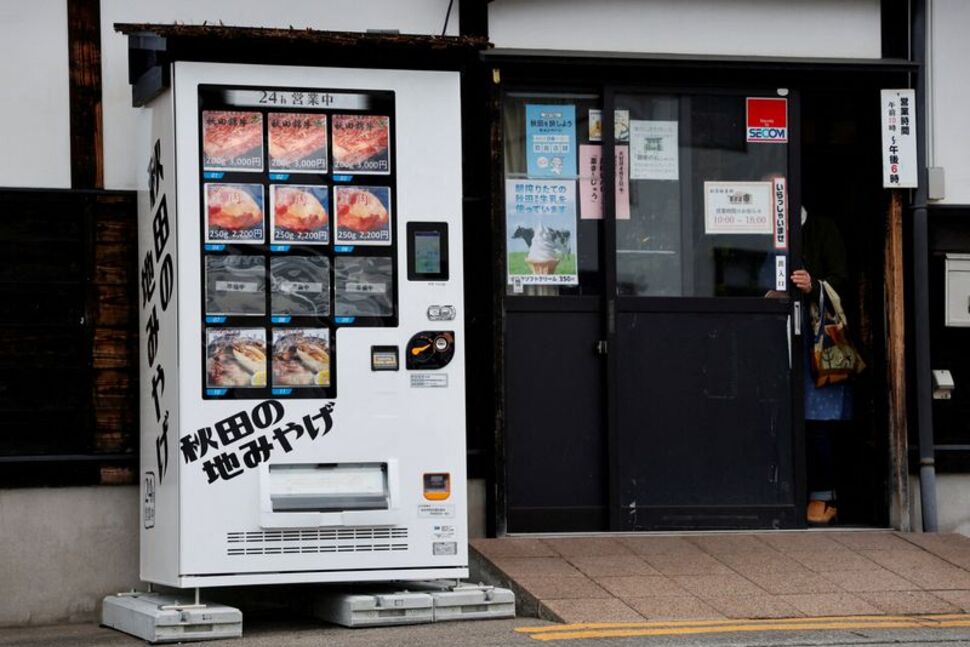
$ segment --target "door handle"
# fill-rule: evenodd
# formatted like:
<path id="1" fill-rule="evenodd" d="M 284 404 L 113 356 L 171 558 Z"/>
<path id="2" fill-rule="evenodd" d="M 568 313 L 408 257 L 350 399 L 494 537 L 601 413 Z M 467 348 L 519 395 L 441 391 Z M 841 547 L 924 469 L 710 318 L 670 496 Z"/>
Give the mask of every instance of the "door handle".
<path id="1" fill-rule="evenodd" d="M 802 306 L 800 301 L 797 300 L 793 302 L 793 320 L 794 336 L 801 336 L 801 321 L 802 323 L 801 308 Z"/>

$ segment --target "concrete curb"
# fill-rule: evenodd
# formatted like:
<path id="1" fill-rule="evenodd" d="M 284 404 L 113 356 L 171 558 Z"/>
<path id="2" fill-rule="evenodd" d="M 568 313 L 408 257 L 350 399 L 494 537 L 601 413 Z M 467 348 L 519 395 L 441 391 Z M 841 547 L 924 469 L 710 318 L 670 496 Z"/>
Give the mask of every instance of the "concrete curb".
<path id="1" fill-rule="evenodd" d="M 469 555 L 470 579 L 494 586 L 511 589 L 514 593 L 516 598 L 516 614 L 520 617 L 532 617 L 559 623 L 565 623 L 564 619 L 550 609 L 537 598 L 502 571 L 483 555 L 473 546 L 469 544 Z"/>

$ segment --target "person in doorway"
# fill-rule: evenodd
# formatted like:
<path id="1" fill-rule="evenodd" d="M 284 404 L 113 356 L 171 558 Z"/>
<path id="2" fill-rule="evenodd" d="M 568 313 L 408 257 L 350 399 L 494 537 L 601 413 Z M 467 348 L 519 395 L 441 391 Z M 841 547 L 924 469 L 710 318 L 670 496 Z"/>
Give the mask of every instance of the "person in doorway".
<path id="1" fill-rule="evenodd" d="M 807 443 L 807 472 L 809 496 L 807 519 L 810 524 L 827 525 L 837 522 L 835 482 L 834 440 L 839 426 L 852 418 L 852 386 L 846 382 L 816 388 L 810 363 L 811 335 L 803 336 L 804 356 L 804 390 L 805 424 Z M 809 218 L 806 208 L 801 207 L 803 267 L 791 274 L 791 281 L 803 294 L 805 318 L 804 330 L 812 331 L 809 319 L 810 303 L 818 303 L 821 287 L 818 281 L 825 281 L 844 299 L 848 285 L 848 272 L 845 246 L 835 223 L 829 219 L 815 216 Z"/>

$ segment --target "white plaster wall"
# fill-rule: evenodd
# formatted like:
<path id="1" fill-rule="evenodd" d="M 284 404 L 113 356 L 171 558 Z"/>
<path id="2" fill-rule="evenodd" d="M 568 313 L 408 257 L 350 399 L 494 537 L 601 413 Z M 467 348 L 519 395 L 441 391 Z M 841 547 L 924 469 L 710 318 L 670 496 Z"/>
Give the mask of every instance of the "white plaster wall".
<path id="1" fill-rule="evenodd" d="M 30 3 L 0 2 L 0 147 L 0 187 L 66 188 L 70 186 L 69 97 L 67 23 L 66 0 L 34 0 Z"/>
<path id="2" fill-rule="evenodd" d="M 721 55 L 880 58 L 881 52 L 880 0 L 496 0 L 489 5 L 489 37 L 497 47 Z"/>
<path id="3" fill-rule="evenodd" d="M 936 491 L 939 532 L 955 532 L 970 536 L 970 474 L 937 474 Z M 912 476 L 910 482 L 910 505 L 913 531 L 918 532 L 922 529 L 920 483 L 918 477 Z"/>
<path id="4" fill-rule="evenodd" d="M 931 0 L 930 69 L 931 88 L 928 99 L 931 119 L 929 123 L 931 140 L 928 153 L 928 165 L 943 167 L 945 174 L 945 203 L 958 204 L 970 204 L 970 125 L 967 117 L 970 105 L 970 74 L 967 70 L 967 63 L 970 59 L 970 40 L 967 36 L 970 29 L 970 3 L 966 0 Z"/>
<path id="5" fill-rule="evenodd" d="M 0 627 L 61 622 L 93 621 L 97 617 L 103 596 L 138 586 L 138 488 L 134 486 L 118 487 L 91 487 L 0 490 Z"/>
<path id="6" fill-rule="evenodd" d="M 106 189 L 137 189 L 146 184 L 140 151 L 146 148 L 140 143 L 147 138 L 149 123 L 145 114 L 131 107 L 131 97 L 127 74 L 127 38 L 114 31 L 114 24 L 120 22 L 173 23 L 200 24 L 204 21 L 236 26 L 313 28 L 334 31 L 365 31 L 369 29 L 397 29 L 402 33 L 441 35 L 449 0 L 278 0 L 274 2 L 246 0 L 101 0 L 104 139 L 104 176 Z M 447 33 L 457 36 L 459 0 L 454 0 Z"/>

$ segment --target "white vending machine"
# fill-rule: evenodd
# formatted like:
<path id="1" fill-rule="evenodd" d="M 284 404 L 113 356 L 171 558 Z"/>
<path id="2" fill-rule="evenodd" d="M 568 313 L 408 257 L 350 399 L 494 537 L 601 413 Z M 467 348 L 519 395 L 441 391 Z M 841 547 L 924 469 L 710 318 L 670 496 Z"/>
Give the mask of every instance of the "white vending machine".
<path id="1" fill-rule="evenodd" d="M 170 65 L 171 86 L 150 104 L 154 132 L 145 159 L 150 179 L 139 212 L 141 448 L 141 578 L 146 581 L 182 588 L 275 583 L 372 581 L 467 577 L 467 551 L 461 217 L 462 211 L 459 74 L 455 72 L 268 66 L 177 62 Z"/>

